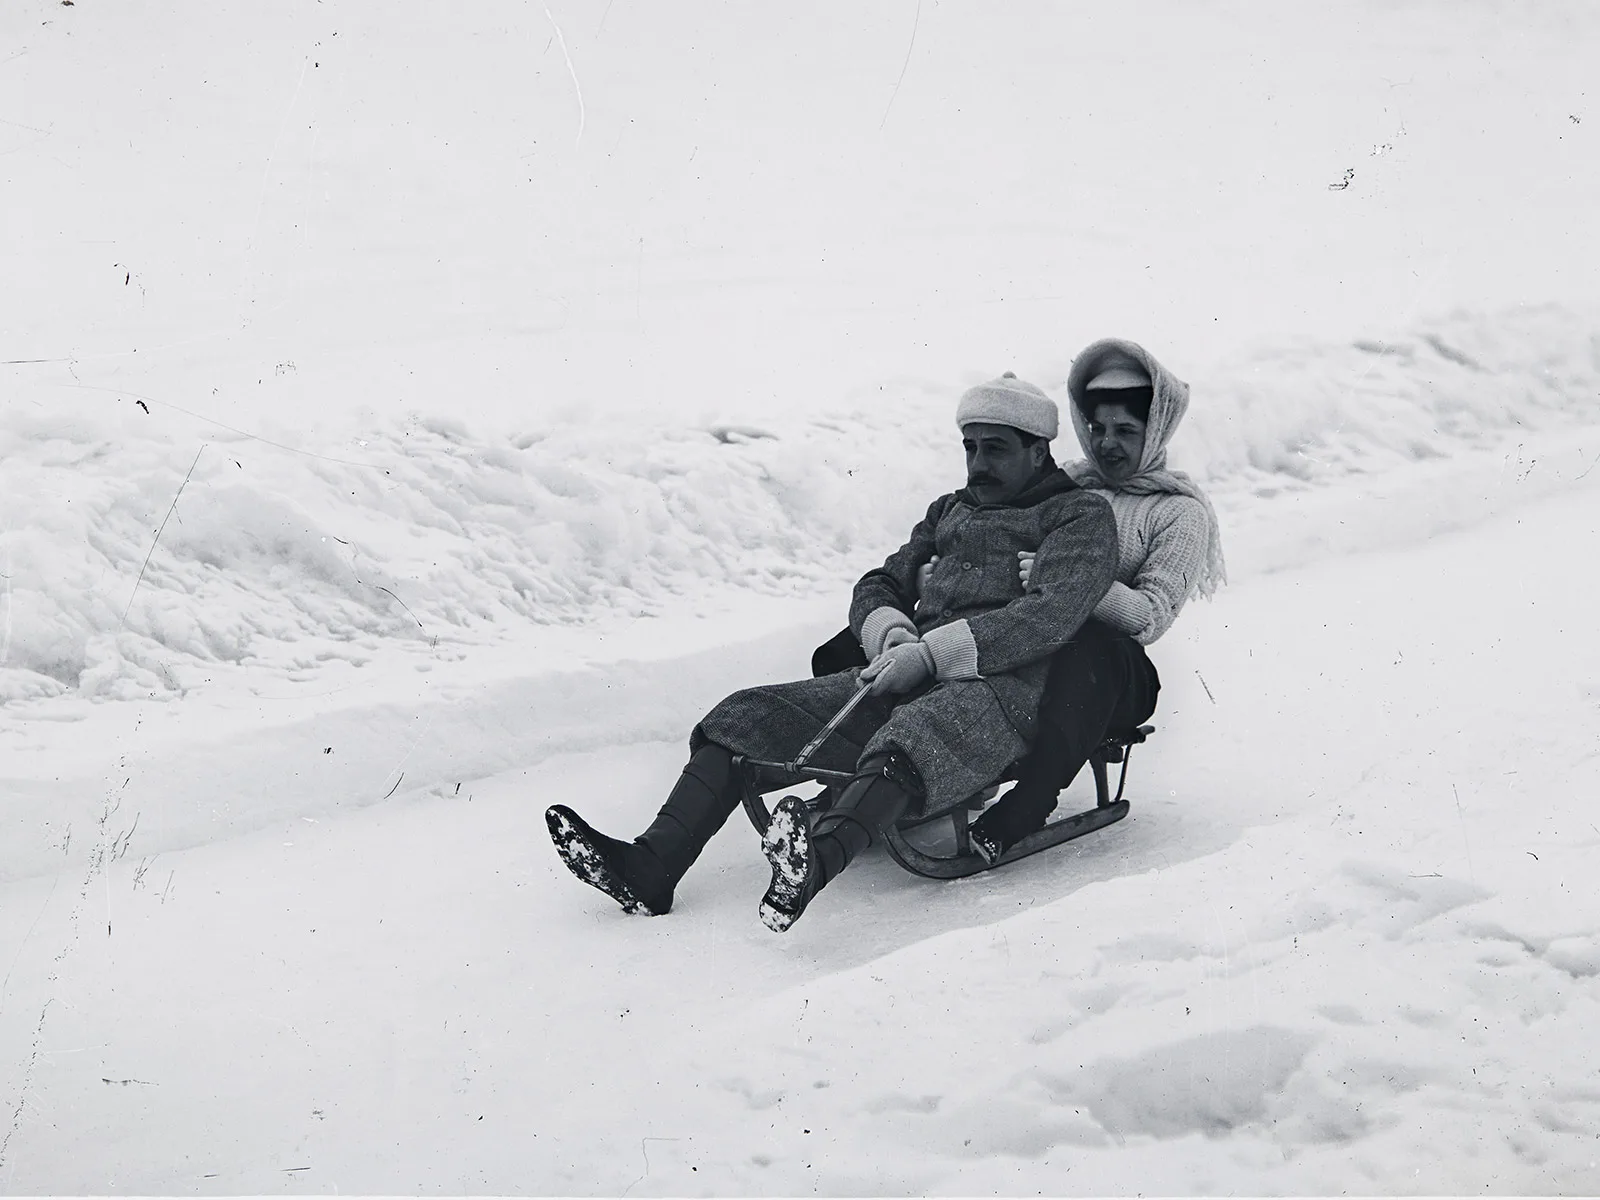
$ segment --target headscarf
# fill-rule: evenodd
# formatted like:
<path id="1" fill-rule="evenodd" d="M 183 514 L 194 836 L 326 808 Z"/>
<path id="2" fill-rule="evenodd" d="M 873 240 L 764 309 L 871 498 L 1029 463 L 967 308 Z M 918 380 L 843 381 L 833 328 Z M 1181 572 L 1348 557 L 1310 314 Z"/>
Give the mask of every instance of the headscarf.
<path id="1" fill-rule="evenodd" d="M 1205 560 L 1190 591 L 1209 598 L 1227 578 L 1217 515 L 1206 493 L 1185 473 L 1166 469 L 1167 446 L 1189 405 L 1189 386 L 1168 371 L 1139 345 L 1122 339 L 1104 339 L 1091 344 L 1074 360 L 1069 374 L 1070 416 L 1086 458 L 1066 464 L 1064 469 L 1079 486 L 1140 495 L 1167 493 L 1192 497 L 1204 507 L 1208 525 L 1208 546 Z M 1083 413 L 1088 383 L 1107 368 L 1118 365 L 1133 365 L 1149 376 L 1153 391 L 1142 456 L 1134 475 L 1116 483 L 1106 478 L 1095 463 L 1087 419 Z"/>

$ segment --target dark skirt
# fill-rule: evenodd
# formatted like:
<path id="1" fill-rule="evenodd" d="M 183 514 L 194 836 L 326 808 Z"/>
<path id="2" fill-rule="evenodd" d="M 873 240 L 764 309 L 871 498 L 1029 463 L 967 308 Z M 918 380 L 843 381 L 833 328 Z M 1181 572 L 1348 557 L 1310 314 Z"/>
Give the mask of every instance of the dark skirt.
<path id="1" fill-rule="evenodd" d="M 1057 788 L 1067 785 L 1107 733 L 1135 728 L 1153 716 L 1160 688 L 1159 676 L 1143 646 L 1127 635 L 1096 619 L 1085 621 L 1071 641 L 1053 655 L 1040 707 L 1035 749 L 1018 769 L 1025 777 L 1046 772 Z M 864 651 L 848 627 L 816 649 L 811 660 L 814 674 L 826 675 L 866 665 Z"/>

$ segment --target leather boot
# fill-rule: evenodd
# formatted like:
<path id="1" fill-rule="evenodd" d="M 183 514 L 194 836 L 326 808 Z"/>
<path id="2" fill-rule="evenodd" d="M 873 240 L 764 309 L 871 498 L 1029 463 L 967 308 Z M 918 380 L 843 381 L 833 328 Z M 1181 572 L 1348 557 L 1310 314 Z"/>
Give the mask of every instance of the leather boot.
<path id="1" fill-rule="evenodd" d="M 991 866 L 1019 841 L 1041 828 L 1058 805 L 1059 795 L 1056 784 L 1038 784 L 1036 776 L 1019 783 L 997 803 L 984 812 L 969 828 L 969 839 L 973 850 Z"/>
<path id="2" fill-rule="evenodd" d="M 665 804 L 645 832 L 629 843 L 600 834 L 568 806 L 556 805 L 547 810 L 547 824 L 558 854 L 575 877 L 614 898 L 627 912 L 661 915 L 671 911 L 676 885 L 739 803 L 729 750 L 710 742 L 695 752 Z"/>
<path id="3" fill-rule="evenodd" d="M 835 804 L 817 817 L 813 828 L 803 801 L 787 796 L 776 807 L 763 842 L 763 850 L 772 868 L 772 881 L 758 909 L 763 923 L 778 933 L 791 927 L 819 891 L 875 840 L 881 831 L 899 819 L 922 795 L 923 789 L 914 767 L 900 754 L 875 755 L 845 787 Z"/>
<path id="4" fill-rule="evenodd" d="M 732 753 L 723 746 L 708 742 L 694 753 L 673 791 L 650 825 L 635 841 L 652 852 L 664 866 L 673 886 L 679 881 L 698 858 L 711 838 L 718 832 L 739 805 L 739 793 L 732 764 Z"/>

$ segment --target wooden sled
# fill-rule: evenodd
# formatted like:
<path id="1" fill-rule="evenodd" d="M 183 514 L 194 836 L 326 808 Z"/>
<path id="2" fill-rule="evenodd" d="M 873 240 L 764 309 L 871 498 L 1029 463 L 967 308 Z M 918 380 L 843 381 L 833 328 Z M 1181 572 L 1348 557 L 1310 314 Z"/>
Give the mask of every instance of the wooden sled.
<path id="1" fill-rule="evenodd" d="M 960 878 L 1008 864 L 1113 824 L 1128 814 L 1129 803 L 1123 796 L 1132 746 L 1143 743 L 1155 728 L 1146 725 L 1111 734 L 1090 754 L 1089 763 L 1095 779 L 1097 798 L 1096 807 L 1050 822 L 1015 845 L 991 865 L 972 849 L 969 833 L 971 813 L 982 809 L 998 790 L 994 786 L 951 807 L 903 819 L 884 833 L 888 852 L 901 867 L 917 875 L 939 879 Z M 824 792 L 806 803 L 816 812 L 828 806 L 835 792 L 850 780 L 853 774 L 808 766 L 810 755 L 831 734 L 866 693 L 863 688 L 791 762 L 780 763 L 735 756 L 733 763 L 745 812 L 759 834 L 765 834 L 771 815 L 762 796 L 792 784 L 796 778 L 824 783 Z M 953 824 L 955 853 L 937 855 L 915 847 L 905 833 L 947 819 Z M 1121 763 L 1116 794 L 1111 795 L 1108 778 L 1108 763 Z"/>

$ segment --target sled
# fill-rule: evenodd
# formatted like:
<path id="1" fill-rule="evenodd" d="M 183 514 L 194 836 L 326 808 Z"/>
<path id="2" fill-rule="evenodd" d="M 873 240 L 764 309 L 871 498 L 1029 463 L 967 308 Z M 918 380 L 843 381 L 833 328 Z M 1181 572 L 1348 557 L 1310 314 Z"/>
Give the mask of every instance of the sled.
<path id="1" fill-rule="evenodd" d="M 1132 746 L 1142 744 L 1155 729 L 1149 724 L 1134 729 L 1113 732 L 1088 756 L 1096 787 L 1096 807 L 1050 822 L 1015 845 L 991 865 L 972 848 L 969 833 L 971 813 L 983 809 L 998 791 L 998 784 L 952 806 L 903 819 L 884 833 L 889 855 L 903 868 L 922 877 L 941 879 L 961 878 L 1009 864 L 1103 828 L 1122 819 L 1130 811 L 1124 792 Z M 792 784 L 797 778 L 824 784 L 823 792 L 805 803 L 815 812 L 827 808 L 834 794 L 853 778 L 852 773 L 815 768 L 807 764 L 817 747 L 837 728 L 867 693 L 863 687 L 792 761 L 780 763 L 736 755 L 732 762 L 743 808 L 758 833 L 764 835 L 772 817 L 762 796 Z M 949 819 L 954 838 L 954 854 L 933 853 L 913 845 L 906 833 Z M 1121 764 L 1115 795 L 1111 793 L 1108 774 L 1108 763 Z"/>

